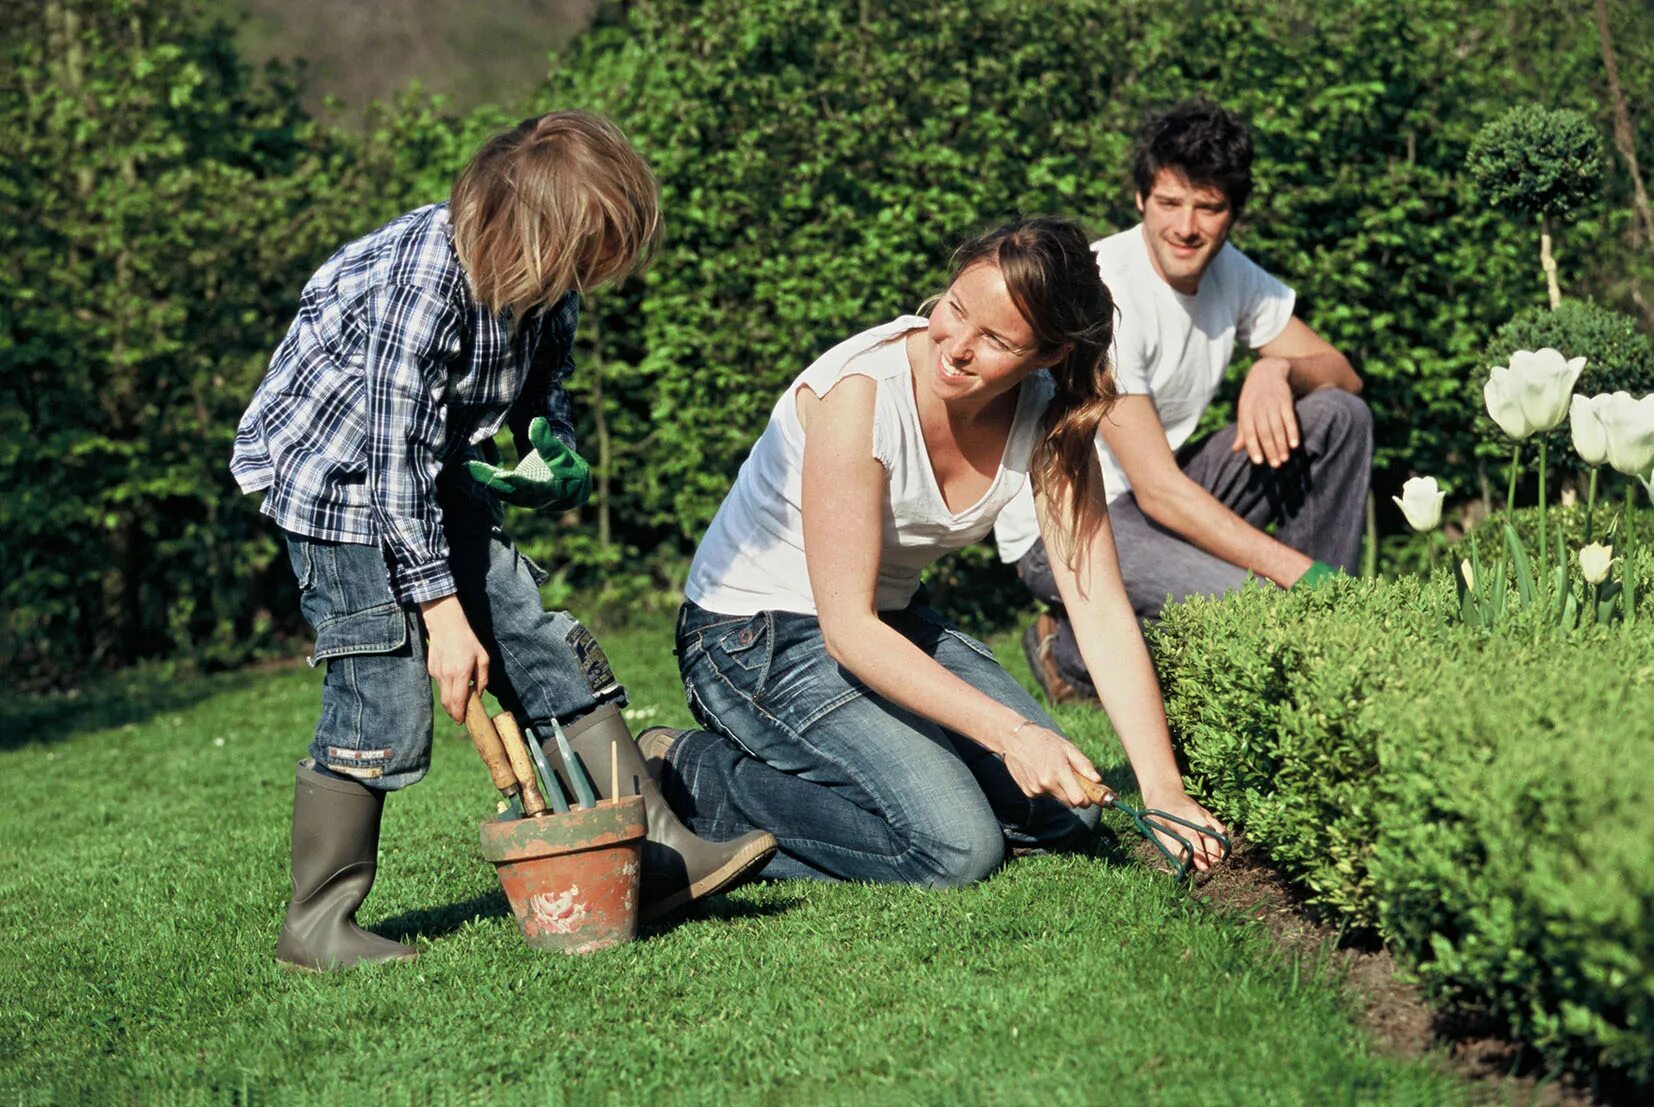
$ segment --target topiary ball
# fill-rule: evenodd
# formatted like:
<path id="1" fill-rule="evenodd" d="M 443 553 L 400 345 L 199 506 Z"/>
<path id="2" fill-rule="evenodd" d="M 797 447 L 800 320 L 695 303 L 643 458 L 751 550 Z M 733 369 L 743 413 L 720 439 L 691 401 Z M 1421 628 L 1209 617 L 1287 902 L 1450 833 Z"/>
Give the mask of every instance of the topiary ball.
<path id="1" fill-rule="evenodd" d="M 1466 165 L 1490 203 L 1517 213 L 1545 215 L 1557 221 L 1571 219 L 1598 192 L 1604 169 L 1599 134 L 1589 119 L 1579 111 L 1551 110 L 1524 104 L 1482 127 L 1470 147 Z"/>

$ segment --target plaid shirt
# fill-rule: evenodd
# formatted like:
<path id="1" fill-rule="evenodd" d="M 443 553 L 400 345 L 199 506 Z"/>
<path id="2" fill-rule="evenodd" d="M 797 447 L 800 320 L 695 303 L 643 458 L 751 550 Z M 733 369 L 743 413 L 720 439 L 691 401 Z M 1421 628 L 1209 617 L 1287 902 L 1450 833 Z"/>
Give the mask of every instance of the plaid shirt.
<path id="1" fill-rule="evenodd" d="M 323 540 L 379 545 L 386 551 L 393 587 L 403 603 L 418 603 L 455 592 L 435 486 L 445 467 L 473 455 L 507 422 L 525 453 L 527 424 L 535 415 L 546 415 L 558 437 L 574 448 L 571 404 L 561 385 L 573 368 L 570 354 L 580 306 L 573 291 L 547 310 L 533 313 L 513 335 L 508 322 L 476 305 L 454 249 L 446 202 L 420 208 L 339 249 L 306 284 L 298 313 L 239 425 L 230 469 L 244 493 L 269 489 L 261 510 L 288 531 Z M 460 468 L 461 486 L 473 485 Z"/>

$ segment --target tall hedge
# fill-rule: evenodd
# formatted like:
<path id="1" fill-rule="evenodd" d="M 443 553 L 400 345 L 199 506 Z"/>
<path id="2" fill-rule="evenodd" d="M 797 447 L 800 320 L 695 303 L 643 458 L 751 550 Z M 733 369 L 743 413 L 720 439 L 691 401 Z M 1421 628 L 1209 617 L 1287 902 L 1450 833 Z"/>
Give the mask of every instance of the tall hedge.
<path id="1" fill-rule="evenodd" d="M 1471 134 L 1518 96 L 1582 109 L 1604 124 L 1589 21 L 1555 19 L 1561 0 L 1529 0 L 1481 13 L 1441 0 L 1360 0 L 1343 6 L 1260 0 L 1192 7 L 1151 3 L 759 0 L 735 6 L 640 0 L 562 57 L 533 105 L 488 107 L 458 120 L 415 93 L 375 111 L 364 133 L 338 133 L 305 116 L 287 78 L 249 73 L 203 0 L 50 0 L 0 11 L 0 247 L 0 656 L 9 674 L 73 679 L 92 666 L 169 653 L 234 662 L 294 612 L 273 534 L 223 471 L 233 424 L 291 314 L 302 282 L 334 247 L 403 209 L 445 196 L 454 173 L 486 132 L 529 111 L 573 104 L 611 112 L 635 135 L 662 175 L 671 237 L 648 278 L 589 302 L 575 385 L 600 488 L 593 505 L 564 519 L 514 519 L 515 528 L 555 570 L 556 600 L 581 606 L 669 579 L 706 525 L 785 379 L 848 332 L 911 308 L 940 285 L 949 249 L 972 231 L 1025 211 L 1070 211 L 1103 235 L 1136 220 L 1125 172 L 1130 136 L 1145 110 L 1203 90 L 1249 116 L 1258 134 L 1260 187 L 1236 241 L 1298 288 L 1304 316 L 1359 360 L 1379 422 L 1380 493 L 1416 468 L 1471 489 L 1478 460 L 1463 382 L 1486 370 L 1479 352 L 1499 325 L 1544 295 L 1527 262 L 1527 237 L 1473 203 L 1461 166 Z M 1616 210 L 1591 211 L 1557 238 L 1562 264 L 1628 273 Z M 1623 81 L 1634 98 L 1651 86 L 1654 33 L 1611 0 Z M 1652 148 L 1654 113 L 1639 113 L 1640 149 Z"/>
<path id="2" fill-rule="evenodd" d="M 704 528 L 784 382 L 840 337 L 913 306 L 940 286 L 949 250 L 973 231 L 1027 211 L 1077 213 L 1100 235 L 1137 219 L 1126 175 L 1131 137 L 1145 110 L 1200 91 L 1247 115 L 1258 133 L 1257 198 L 1235 239 L 1299 290 L 1302 315 L 1359 361 L 1378 420 L 1381 467 L 1466 472 L 1473 413 L 1462 404 L 1460 382 L 1477 369 L 1488 333 L 1541 294 L 1523 266 L 1525 241 L 1476 203 L 1463 179 L 1464 148 L 1492 106 L 1488 75 L 1464 64 L 1457 48 L 1467 27 L 1456 5 L 1425 0 L 1292 8 L 1256 1 L 1204 8 L 1199 18 L 1147 2 L 824 4 L 807 0 L 709 6 L 665 0 L 634 5 L 631 33 L 590 39 L 552 78 L 542 104 L 592 104 L 615 115 L 644 148 L 665 183 L 670 245 L 643 288 L 602 311 L 604 331 L 622 343 L 610 399 L 628 405 L 654 438 L 621 469 L 615 508 L 622 518 L 692 539 Z"/>

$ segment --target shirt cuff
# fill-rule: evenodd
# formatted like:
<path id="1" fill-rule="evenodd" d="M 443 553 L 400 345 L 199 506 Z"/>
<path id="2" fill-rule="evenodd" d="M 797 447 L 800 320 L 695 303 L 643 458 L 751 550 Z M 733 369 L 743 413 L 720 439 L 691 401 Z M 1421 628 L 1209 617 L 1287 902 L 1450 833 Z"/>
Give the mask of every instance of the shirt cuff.
<path id="1" fill-rule="evenodd" d="M 409 566 L 394 564 L 391 569 L 391 583 L 399 601 L 405 604 L 416 604 L 439 599 L 457 592 L 457 585 L 446 560 L 438 560 Z"/>

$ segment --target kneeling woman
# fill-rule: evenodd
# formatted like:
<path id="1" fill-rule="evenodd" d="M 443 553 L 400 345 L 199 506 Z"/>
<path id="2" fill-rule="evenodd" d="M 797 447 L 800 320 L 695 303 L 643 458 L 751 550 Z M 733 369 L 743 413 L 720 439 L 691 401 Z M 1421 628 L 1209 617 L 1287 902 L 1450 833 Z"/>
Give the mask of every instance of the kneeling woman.
<path id="1" fill-rule="evenodd" d="M 1185 795 L 1171 750 L 1155 675 L 1118 572 L 1093 441 L 1114 396 L 1107 363 L 1114 309 L 1079 224 L 1042 217 L 1007 226 L 964 245 L 955 256 L 953 281 L 927 318 L 909 315 L 853 336 L 818 359 L 787 389 L 696 554 L 678 627 L 678 652 L 688 700 L 705 731 L 655 731 L 646 737 L 675 806 L 699 834 L 726 839 L 760 827 L 774 832 L 781 850 L 762 875 L 954 886 L 985 878 L 1013 851 L 1080 845 L 1097 822 L 1076 777 L 1099 781 L 1096 769 L 984 647 L 934 614 L 921 595 L 920 572 L 937 557 L 983 538 L 1025 481 L 1032 480 L 1045 538 L 1059 556 L 1055 574 L 1089 668 L 1149 804 L 1210 826 L 1217 821 Z M 1216 842 L 1197 835 L 1200 869 L 1218 857 Z"/>

